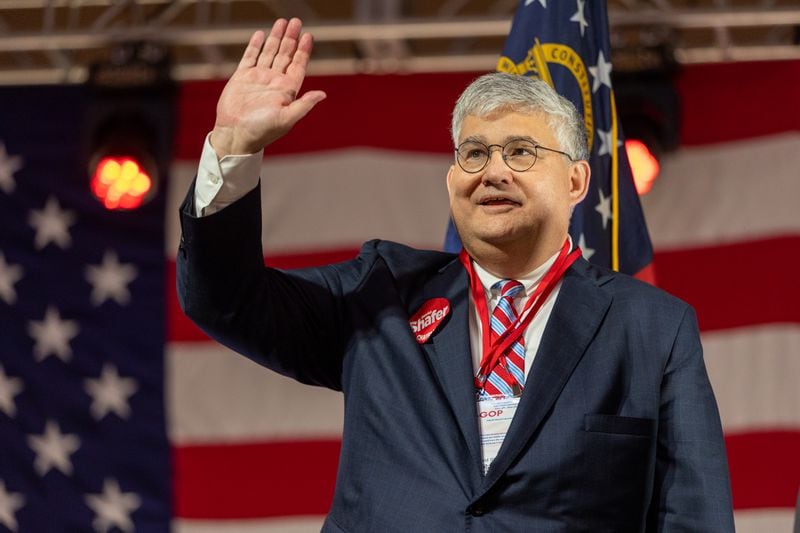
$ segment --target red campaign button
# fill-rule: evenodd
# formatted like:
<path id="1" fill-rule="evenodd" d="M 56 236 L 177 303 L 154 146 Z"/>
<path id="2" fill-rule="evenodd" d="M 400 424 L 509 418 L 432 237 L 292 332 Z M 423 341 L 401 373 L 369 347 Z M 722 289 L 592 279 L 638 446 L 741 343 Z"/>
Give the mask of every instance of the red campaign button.
<path id="1" fill-rule="evenodd" d="M 412 330 L 418 343 L 422 344 L 426 342 L 450 311 L 450 305 L 448 300 L 444 298 L 434 298 L 425 302 L 415 314 L 410 318 L 409 323 Z"/>

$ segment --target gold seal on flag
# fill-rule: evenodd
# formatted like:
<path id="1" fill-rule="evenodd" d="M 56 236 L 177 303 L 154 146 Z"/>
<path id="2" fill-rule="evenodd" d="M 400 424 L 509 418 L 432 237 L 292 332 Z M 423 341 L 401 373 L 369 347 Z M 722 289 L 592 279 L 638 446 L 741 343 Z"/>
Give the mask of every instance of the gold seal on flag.
<path id="1" fill-rule="evenodd" d="M 497 71 L 526 76 L 534 76 L 544 81 L 555 88 L 550 72 L 548 64 L 556 64 L 567 68 L 577 82 L 583 105 L 583 113 L 587 136 L 588 149 L 590 153 L 593 145 L 594 125 L 591 91 L 587 70 L 581 57 L 573 48 L 561 43 L 549 43 L 541 44 L 536 37 L 533 45 L 528 51 L 525 58 L 518 64 L 506 56 L 501 56 L 498 61 Z"/>

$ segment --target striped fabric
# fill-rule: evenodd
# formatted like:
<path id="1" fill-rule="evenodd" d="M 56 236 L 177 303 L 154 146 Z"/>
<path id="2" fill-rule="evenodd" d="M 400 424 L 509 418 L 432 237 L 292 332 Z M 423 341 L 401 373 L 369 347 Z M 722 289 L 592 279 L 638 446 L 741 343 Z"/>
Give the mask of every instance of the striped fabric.
<path id="1" fill-rule="evenodd" d="M 524 374 L 525 354 L 524 338 L 520 336 L 509 348 L 495 367 L 489 374 L 482 393 L 489 396 L 515 397 L 524 387 L 525 378 Z M 512 327 L 518 316 L 512 301 L 525 289 L 522 284 L 515 280 L 501 280 L 492 287 L 493 290 L 500 290 L 500 297 L 492 313 L 490 323 L 492 344 L 496 343 L 503 334 Z"/>

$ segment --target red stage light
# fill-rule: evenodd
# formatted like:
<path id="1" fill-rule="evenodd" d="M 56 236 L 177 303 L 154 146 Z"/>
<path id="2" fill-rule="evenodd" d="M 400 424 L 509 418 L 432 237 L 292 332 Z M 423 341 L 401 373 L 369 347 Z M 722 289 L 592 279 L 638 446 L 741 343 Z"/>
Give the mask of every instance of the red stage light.
<path id="1" fill-rule="evenodd" d="M 153 188 L 153 178 L 136 159 L 128 156 L 105 156 L 98 162 L 92 175 L 90 186 L 95 197 L 109 210 L 130 210 L 138 208 L 143 202 Z"/>
<path id="2" fill-rule="evenodd" d="M 641 196 L 649 192 L 660 170 L 658 161 L 643 142 L 633 139 L 629 139 L 625 141 L 625 147 L 631 168 L 637 193 Z"/>

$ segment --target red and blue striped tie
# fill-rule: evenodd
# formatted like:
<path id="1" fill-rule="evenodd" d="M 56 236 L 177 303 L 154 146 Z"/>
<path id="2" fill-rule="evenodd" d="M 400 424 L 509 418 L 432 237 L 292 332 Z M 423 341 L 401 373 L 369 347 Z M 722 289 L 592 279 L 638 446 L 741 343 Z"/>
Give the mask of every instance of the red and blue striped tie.
<path id="1" fill-rule="evenodd" d="M 524 368 L 525 360 L 525 350 L 524 339 L 522 335 L 507 350 L 500 359 L 499 363 L 491 371 L 484 386 L 483 394 L 491 396 L 513 397 L 522 392 L 525 380 Z M 492 346 L 516 322 L 518 315 L 513 304 L 513 299 L 523 291 L 523 285 L 515 280 L 501 280 L 494 285 L 493 289 L 500 288 L 500 298 L 494 309 L 490 321 Z"/>

